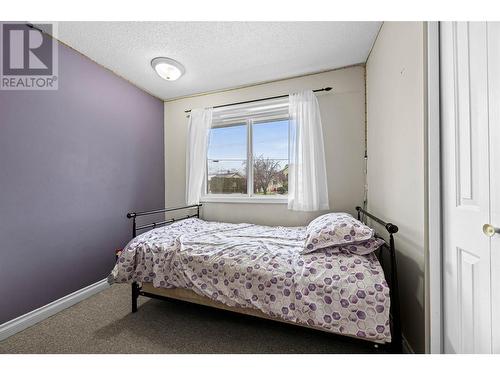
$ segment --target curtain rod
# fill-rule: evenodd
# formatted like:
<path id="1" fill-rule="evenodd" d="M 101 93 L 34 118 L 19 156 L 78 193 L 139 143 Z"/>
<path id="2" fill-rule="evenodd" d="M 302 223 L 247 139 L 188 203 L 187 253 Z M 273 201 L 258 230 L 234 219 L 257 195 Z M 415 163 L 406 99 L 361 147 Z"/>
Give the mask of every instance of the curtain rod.
<path id="1" fill-rule="evenodd" d="M 285 95 L 284 95 L 269 97 L 251 100 L 245 101 L 226 104 L 215 106 L 213 107 L 214 109 L 219 108 L 238 105 L 251 103 L 263 101 L 275 99 L 284 98 L 290 96 L 287 94 Z M 313 92 L 317 92 L 328 91 L 332 90 L 332 87 L 326 87 L 319 89 L 313 90 Z M 187 110 L 185 110 L 185 113 L 190 113 L 191 109 Z"/>

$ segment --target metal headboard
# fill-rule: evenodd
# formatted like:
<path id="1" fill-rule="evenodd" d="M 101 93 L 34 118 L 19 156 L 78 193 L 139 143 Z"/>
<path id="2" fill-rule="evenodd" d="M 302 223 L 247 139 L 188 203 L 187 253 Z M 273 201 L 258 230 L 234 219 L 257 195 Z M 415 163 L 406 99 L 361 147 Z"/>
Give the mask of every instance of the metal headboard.
<path id="1" fill-rule="evenodd" d="M 390 312 L 392 320 L 392 344 L 394 348 L 394 351 L 400 353 L 402 350 L 402 340 L 401 323 L 399 299 L 399 288 L 397 272 L 396 251 L 395 247 L 394 234 L 398 232 L 399 228 L 394 224 L 386 222 L 358 206 L 356 208 L 358 220 L 365 222 L 366 216 L 384 227 L 387 231 L 389 235 L 389 245 L 386 244 L 381 247 L 389 252 L 390 262 L 390 271 L 388 272 L 384 269 L 385 274 L 390 274 L 390 295 L 391 301 Z M 380 251 L 379 259 L 383 267 L 384 264 L 382 257 L 383 255 Z"/>
<path id="2" fill-rule="evenodd" d="M 132 229 L 132 238 L 136 237 L 137 231 L 147 229 L 152 229 L 172 223 L 176 221 L 183 220 L 188 218 L 195 217 L 199 218 L 200 214 L 200 207 L 203 205 L 201 204 L 192 205 L 172 208 L 165 208 L 148 211 L 138 212 L 131 212 L 126 214 L 127 218 L 133 218 Z M 138 226 L 136 220 L 137 217 L 145 216 L 162 213 L 184 210 L 194 209 L 195 207 L 197 213 L 178 218 L 174 218 L 167 220 L 156 222 L 151 223 Z"/>

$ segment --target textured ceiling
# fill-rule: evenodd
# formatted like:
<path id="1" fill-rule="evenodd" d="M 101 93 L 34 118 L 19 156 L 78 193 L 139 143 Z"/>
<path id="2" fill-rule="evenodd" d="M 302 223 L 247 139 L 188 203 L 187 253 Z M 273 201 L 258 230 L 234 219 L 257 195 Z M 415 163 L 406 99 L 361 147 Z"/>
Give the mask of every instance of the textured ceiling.
<path id="1" fill-rule="evenodd" d="M 195 94 L 281 79 L 365 62 L 380 26 L 380 22 L 58 22 L 58 39 L 152 94 L 164 100 Z M 177 81 L 171 82 L 159 78 L 150 66 L 150 61 L 159 55 L 179 60 L 186 67 L 186 74 Z"/>

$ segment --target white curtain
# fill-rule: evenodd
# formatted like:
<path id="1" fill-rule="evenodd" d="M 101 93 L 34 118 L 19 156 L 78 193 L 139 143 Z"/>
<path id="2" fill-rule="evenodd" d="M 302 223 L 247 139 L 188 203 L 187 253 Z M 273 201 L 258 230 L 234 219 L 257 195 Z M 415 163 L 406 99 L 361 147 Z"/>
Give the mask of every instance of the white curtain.
<path id="1" fill-rule="evenodd" d="M 193 109 L 190 114 L 188 128 L 186 155 L 186 205 L 198 204 L 200 200 L 205 176 L 206 162 L 210 130 L 212 122 L 212 114 L 213 110 L 211 109 Z"/>
<path id="2" fill-rule="evenodd" d="M 289 178 L 288 208 L 297 211 L 312 211 L 325 210 L 329 208 L 326 168 L 324 150 L 323 134 L 318 101 L 315 94 L 310 90 L 289 95 L 290 135 L 290 155 Z"/>

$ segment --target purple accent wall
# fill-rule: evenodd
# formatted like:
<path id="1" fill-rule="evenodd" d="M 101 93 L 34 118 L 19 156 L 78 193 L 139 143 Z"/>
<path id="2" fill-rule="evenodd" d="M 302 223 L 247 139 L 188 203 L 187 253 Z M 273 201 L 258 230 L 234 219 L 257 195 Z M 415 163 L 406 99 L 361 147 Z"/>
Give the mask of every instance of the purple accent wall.
<path id="1" fill-rule="evenodd" d="M 66 46 L 59 44 L 59 89 L 55 91 L 0 91 L 0 324 L 105 278 L 114 264 L 114 249 L 123 247 L 131 236 L 130 222 L 125 216 L 128 211 L 152 209 L 164 206 L 164 171 L 163 102 L 149 95 Z"/>

